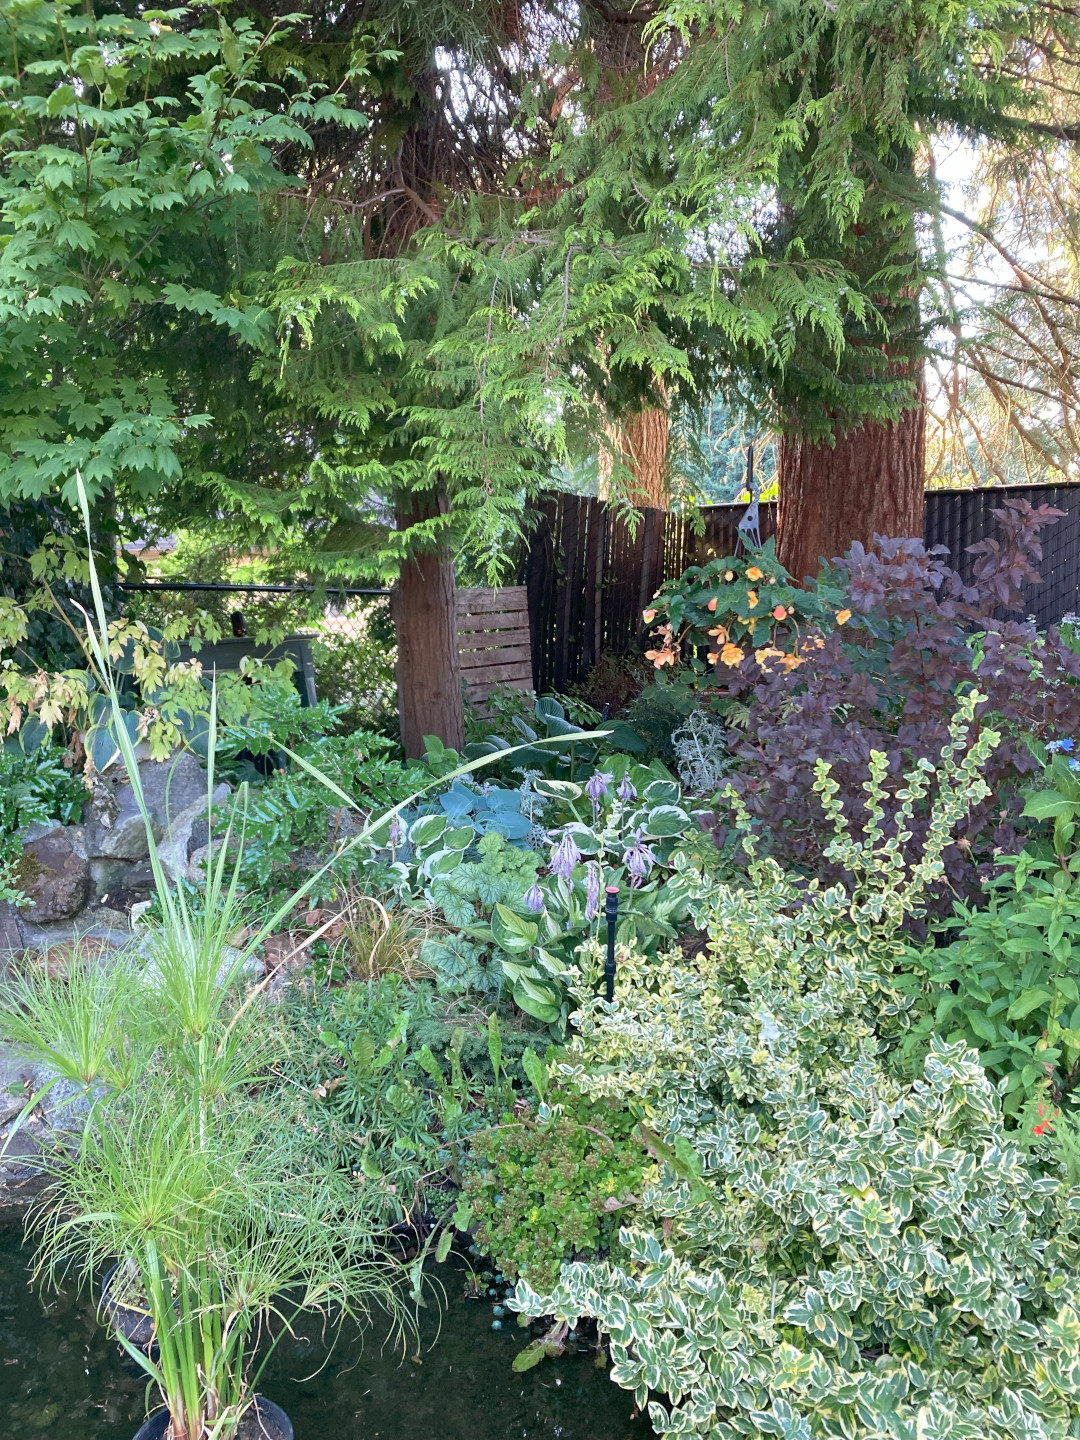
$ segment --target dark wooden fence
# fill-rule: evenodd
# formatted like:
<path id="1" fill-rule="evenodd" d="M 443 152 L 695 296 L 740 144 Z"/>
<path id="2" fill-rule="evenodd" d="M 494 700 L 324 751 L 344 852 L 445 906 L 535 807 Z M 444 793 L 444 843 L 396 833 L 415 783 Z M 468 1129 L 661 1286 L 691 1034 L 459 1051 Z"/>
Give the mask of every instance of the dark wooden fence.
<path id="1" fill-rule="evenodd" d="M 642 612 L 662 582 L 677 577 L 687 566 L 737 551 L 737 526 L 746 504 L 705 508 L 703 532 L 695 533 L 684 517 L 655 509 L 639 512 L 633 534 L 626 520 L 599 500 L 556 494 L 545 500 L 523 564 L 519 582 L 527 587 L 534 684 L 538 692 L 557 690 L 582 679 L 604 650 L 622 654 L 644 643 Z M 966 547 L 997 533 L 992 513 L 1008 497 L 1020 497 L 1065 511 L 1067 516 L 1045 531 L 1041 583 L 1029 593 L 1030 612 L 1043 627 L 1080 608 L 1080 485 L 1039 485 L 977 490 L 940 490 L 926 493 L 924 538 L 927 545 L 946 545 L 960 573 L 971 572 Z M 762 540 L 775 532 L 775 506 L 760 505 L 760 531 Z"/>

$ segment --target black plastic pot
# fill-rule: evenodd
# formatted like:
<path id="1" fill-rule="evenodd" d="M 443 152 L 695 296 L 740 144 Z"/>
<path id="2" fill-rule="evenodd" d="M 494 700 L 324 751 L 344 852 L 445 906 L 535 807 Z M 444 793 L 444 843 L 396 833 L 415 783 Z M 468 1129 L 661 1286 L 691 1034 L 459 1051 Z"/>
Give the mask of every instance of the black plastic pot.
<path id="1" fill-rule="evenodd" d="M 113 1298 L 112 1281 L 119 1267 L 115 1266 L 104 1277 L 101 1288 L 101 1308 L 111 1327 L 137 1348 L 146 1351 L 150 1350 L 154 1341 L 154 1327 L 152 1319 L 147 1311 L 121 1303 Z"/>
<path id="2" fill-rule="evenodd" d="M 294 1440 L 293 1427 L 287 1415 L 276 1404 L 262 1396 L 256 1396 L 253 1403 L 244 1414 L 237 1432 L 237 1440 Z M 169 1411 L 163 1408 L 151 1415 L 135 1435 L 134 1440 L 163 1440 L 169 1423 Z"/>

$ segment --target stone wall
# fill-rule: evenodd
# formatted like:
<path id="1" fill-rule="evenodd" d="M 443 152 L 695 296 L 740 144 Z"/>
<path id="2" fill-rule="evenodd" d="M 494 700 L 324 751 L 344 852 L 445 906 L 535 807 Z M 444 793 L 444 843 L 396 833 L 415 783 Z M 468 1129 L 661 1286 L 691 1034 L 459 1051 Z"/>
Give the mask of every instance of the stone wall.
<path id="1" fill-rule="evenodd" d="M 97 780 L 94 795 L 81 825 L 34 825 L 25 830 L 21 885 L 34 903 L 18 910 L 0 902 L 0 956 L 10 951 L 54 945 L 82 934 L 116 941 L 130 933 L 132 907 L 149 898 L 154 889 L 146 826 L 126 771 L 118 765 Z M 140 781 L 162 865 L 170 881 L 188 875 L 192 855 L 208 842 L 207 775 L 197 758 L 187 751 L 162 762 L 140 761 Z M 224 783 L 216 787 L 212 802 L 221 803 L 230 791 Z"/>

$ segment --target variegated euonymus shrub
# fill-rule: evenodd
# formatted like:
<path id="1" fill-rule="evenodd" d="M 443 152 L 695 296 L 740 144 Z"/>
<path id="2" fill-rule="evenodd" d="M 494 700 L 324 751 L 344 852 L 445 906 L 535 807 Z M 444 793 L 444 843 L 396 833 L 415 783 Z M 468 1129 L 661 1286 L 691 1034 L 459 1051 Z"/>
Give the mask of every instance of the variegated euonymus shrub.
<path id="1" fill-rule="evenodd" d="M 641 1116 L 642 1133 L 659 1162 L 659 1180 L 643 1196 L 647 1223 L 623 1233 L 625 1261 L 566 1265 L 556 1290 L 543 1297 L 520 1285 L 515 1305 L 529 1314 L 593 1315 L 611 1339 L 613 1378 L 646 1404 L 656 1433 L 797 1440 L 1042 1440 L 1080 1435 L 1080 1197 L 1041 1173 L 1003 1130 L 999 1097 L 971 1050 L 934 1041 L 919 1077 L 905 1076 L 899 1039 L 907 1024 L 907 1001 L 891 980 L 900 923 L 935 874 L 957 812 L 980 787 L 978 747 L 961 762 L 959 746 L 936 773 L 910 777 L 916 805 L 933 791 L 934 837 L 915 875 L 893 862 L 894 843 L 871 823 L 861 839 L 837 832 L 857 882 L 854 892 L 800 887 L 769 863 L 752 866 L 753 889 L 720 888 L 708 903 L 708 952 L 624 968 L 614 1008 L 582 994 L 569 1068 L 585 1093 L 620 1097 Z M 829 804 L 829 775 L 822 769 L 817 784 Z"/>

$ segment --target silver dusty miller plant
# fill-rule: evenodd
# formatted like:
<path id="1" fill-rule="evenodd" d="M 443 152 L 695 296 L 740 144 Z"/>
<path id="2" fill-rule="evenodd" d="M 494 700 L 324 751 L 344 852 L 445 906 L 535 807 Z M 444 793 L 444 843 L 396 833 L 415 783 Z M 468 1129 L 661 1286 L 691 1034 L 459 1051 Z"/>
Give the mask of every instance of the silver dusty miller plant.
<path id="1" fill-rule="evenodd" d="M 728 748 L 726 731 L 719 722 L 700 711 L 694 711 L 672 735 L 672 742 L 679 779 L 688 790 L 698 793 L 710 793 L 718 789 L 733 764 Z"/>

